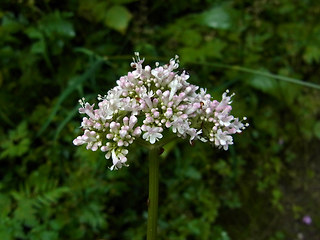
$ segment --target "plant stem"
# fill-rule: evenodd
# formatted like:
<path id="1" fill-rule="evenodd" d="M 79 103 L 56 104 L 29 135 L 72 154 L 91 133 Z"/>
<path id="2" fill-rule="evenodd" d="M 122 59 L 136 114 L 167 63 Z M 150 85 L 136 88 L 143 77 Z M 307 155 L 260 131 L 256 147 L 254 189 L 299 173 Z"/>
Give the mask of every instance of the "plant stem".
<path id="1" fill-rule="evenodd" d="M 151 148 L 149 154 L 149 190 L 148 209 L 148 213 L 147 234 L 147 240 L 156 240 L 157 238 L 157 229 L 158 207 L 158 202 L 159 180 L 159 148 Z"/>

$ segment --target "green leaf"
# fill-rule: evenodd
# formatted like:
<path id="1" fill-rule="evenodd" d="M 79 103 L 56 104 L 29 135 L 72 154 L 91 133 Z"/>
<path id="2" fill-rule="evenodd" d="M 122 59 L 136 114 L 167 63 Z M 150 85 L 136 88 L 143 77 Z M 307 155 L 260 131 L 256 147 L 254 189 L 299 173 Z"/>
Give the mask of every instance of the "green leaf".
<path id="1" fill-rule="evenodd" d="M 39 41 L 38 41 L 33 44 L 32 45 L 31 49 L 31 53 L 35 53 L 35 54 L 37 53 L 42 54 L 46 54 L 46 45 L 45 41 L 41 40 Z"/>
<path id="2" fill-rule="evenodd" d="M 24 223 L 30 226 L 34 226 L 36 224 L 37 220 L 35 216 L 35 211 L 33 207 L 33 204 L 31 199 L 22 199 L 22 200 L 18 202 L 18 206 L 14 213 L 14 217 L 16 220 L 26 222 Z"/>
<path id="3" fill-rule="evenodd" d="M 0 194 L 0 209 L 1 209 L 0 213 L 0 217 L 4 217 L 7 216 L 7 213 L 8 215 L 11 209 L 11 201 L 9 196 L 2 194 Z"/>
<path id="4" fill-rule="evenodd" d="M 12 233 L 9 231 L 8 230 L 5 225 L 4 227 L 0 221 L 0 239 L 3 240 L 13 240 Z"/>
<path id="5" fill-rule="evenodd" d="M 40 22 L 40 24 L 39 28 L 50 38 L 55 38 L 55 34 L 60 35 L 58 36 L 64 37 L 71 38 L 75 36 L 75 32 L 73 26 L 71 22 L 65 19 L 73 15 L 70 13 L 60 13 L 59 11 L 55 11 L 55 12 L 45 16 Z"/>
<path id="6" fill-rule="evenodd" d="M 0 155 L 0 159 L 2 159 L 8 157 L 19 157 L 26 153 L 29 150 L 30 140 L 27 136 L 28 134 L 27 124 L 24 120 L 24 122 L 21 122 L 15 130 L 10 130 L 9 133 L 9 137 L 8 137 L 2 142 L 1 147 L 5 150 L 3 151 L 2 151 Z"/>
<path id="7" fill-rule="evenodd" d="M 250 85 L 253 87 L 266 93 L 274 93 L 274 92 L 278 87 L 277 82 L 275 79 L 269 78 L 270 77 L 254 74 L 256 75 L 253 75 L 249 82 L 249 86 Z"/>
<path id="8" fill-rule="evenodd" d="M 229 176 L 231 174 L 231 170 L 230 167 L 227 162 L 223 160 L 220 160 L 216 162 L 213 166 L 213 167 L 220 175 L 225 176 Z"/>
<path id="9" fill-rule="evenodd" d="M 199 171 L 192 167 L 189 167 L 185 172 L 185 176 L 192 179 L 196 180 L 200 180 L 201 178 L 201 173 Z"/>
<path id="10" fill-rule="evenodd" d="M 318 46 L 314 46 L 310 45 L 311 46 L 307 46 L 305 52 L 303 56 L 303 58 L 306 62 L 310 64 L 310 63 L 314 62 L 318 63 L 320 60 L 320 48 Z"/>
<path id="11" fill-rule="evenodd" d="M 212 57 L 221 58 L 223 57 L 222 52 L 222 51 L 226 46 L 227 44 L 222 41 L 218 39 L 215 39 L 205 44 L 201 47 L 201 51 L 204 55 Z"/>
<path id="12" fill-rule="evenodd" d="M 317 121 L 314 127 L 314 133 L 317 138 L 320 139 L 320 121 Z"/>
<path id="13" fill-rule="evenodd" d="M 215 7 L 211 9 L 203 13 L 202 13 L 201 17 L 202 19 L 202 23 L 209 27 L 216 29 L 228 29 L 231 27 L 232 23 L 229 12 L 225 9 L 227 8 L 219 7 Z"/>
<path id="14" fill-rule="evenodd" d="M 33 27 L 31 27 L 27 29 L 26 30 L 25 32 L 28 37 L 32 39 L 44 39 L 44 37 L 42 33 L 42 32 L 37 29 Z"/>
<path id="15" fill-rule="evenodd" d="M 185 45 L 190 46 L 190 47 L 199 45 L 202 39 L 202 37 L 199 33 L 198 31 L 190 29 L 183 31 L 182 36 L 182 40 Z"/>
<path id="16" fill-rule="evenodd" d="M 116 5 L 112 7 L 107 11 L 105 21 L 106 26 L 107 26 L 123 34 L 126 30 L 132 17 L 131 13 L 125 7 L 118 5 Z"/>
<path id="17" fill-rule="evenodd" d="M 138 1 L 139 0 L 111 0 L 112 3 L 119 4 L 125 4 Z"/>
<path id="18" fill-rule="evenodd" d="M 183 47 L 185 48 L 180 48 L 179 54 L 184 61 L 185 62 L 192 62 L 196 60 L 198 60 L 203 61 L 203 60 L 205 56 L 204 56 L 202 51 L 199 51 L 199 49 L 194 47 Z"/>
<path id="19" fill-rule="evenodd" d="M 101 65 L 103 61 L 99 60 L 92 64 L 88 70 L 80 76 L 76 76 L 72 79 L 70 79 L 70 84 L 60 95 L 51 113 L 48 117 L 46 122 L 43 124 L 41 128 L 37 134 L 37 136 L 39 136 L 44 132 L 51 122 L 55 116 L 59 109 L 63 101 L 80 85 L 93 74 L 94 74 Z"/>

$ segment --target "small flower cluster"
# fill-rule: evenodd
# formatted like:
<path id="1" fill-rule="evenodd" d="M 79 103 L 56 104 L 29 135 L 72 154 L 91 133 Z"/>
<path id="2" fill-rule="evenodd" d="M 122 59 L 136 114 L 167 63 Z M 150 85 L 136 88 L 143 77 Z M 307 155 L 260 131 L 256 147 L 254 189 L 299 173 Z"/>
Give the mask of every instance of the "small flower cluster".
<path id="1" fill-rule="evenodd" d="M 150 144 L 154 144 L 162 138 L 165 131 L 171 131 L 179 137 L 190 139 L 190 143 L 198 139 L 204 142 L 208 141 L 219 148 L 227 150 L 229 145 L 233 144 L 232 134 L 239 133 L 248 126 L 230 114 L 232 94 L 228 96 L 229 90 L 222 94 L 222 101 L 212 100 L 211 95 L 201 88 L 198 92 L 199 87 L 187 82 L 189 75 L 184 71 L 180 74 L 174 71 L 179 67 L 178 56 L 170 60 L 169 64 L 162 66 L 157 63 L 154 69 L 147 65 L 143 67 L 139 54 L 135 53 L 136 57 L 131 64 L 135 70 L 120 78 L 117 82 L 117 86 L 108 91 L 108 95 L 98 97 L 99 103 L 96 109 L 83 99 L 79 100 L 81 107 L 78 112 L 87 116 L 82 119 L 81 126 L 85 133 L 73 140 L 73 144 L 78 145 L 86 144 L 87 149 L 94 151 L 99 149 L 104 152 L 107 159 L 112 158 L 113 164 L 110 169 L 117 169 L 127 165 L 128 146 L 136 139 L 141 137 Z"/>

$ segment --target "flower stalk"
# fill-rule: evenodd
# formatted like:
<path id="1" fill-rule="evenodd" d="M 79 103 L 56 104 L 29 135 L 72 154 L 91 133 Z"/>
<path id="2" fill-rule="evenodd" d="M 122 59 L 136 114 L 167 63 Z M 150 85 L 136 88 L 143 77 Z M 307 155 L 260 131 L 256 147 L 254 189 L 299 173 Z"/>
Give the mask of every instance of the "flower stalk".
<path id="1" fill-rule="evenodd" d="M 149 152 L 149 187 L 148 208 L 148 212 L 147 233 L 147 240 L 156 240 L 157 238 L 157 231 L 158 209 L 158 204 L 159 182 L 159 158 L 160 148 L 151 148 Z"/>
<path id="2" fill-rule="evenodd" d="M 247 118 L 240 119 L 231 115 L 231 99 L 234 94 L 229 95 L 229 90 L 224 91 L 220 102 L 216 100 L 202 88 L 188 82 L 189 75 L 186 71 L 178 72 L 179 64 L 178 56 L 170 59 L 169 63 L 161 66 L 157 61 L 153 69 L 149 65 L 143 66 L 144 59 L 140 59 L 139 53 L 135 53 L 135 57 L 130 65 L 135 69 L 117 80 L 117 85 L 104 96 L 98 95 L 99 104 L 96 108 L 83 98 L 79 100 L 80 106 L 79 113 L 85 115 L 80 123 L 84 133 L 73 140 L 74 145 L 86 145 L 87 149 L 94 151 L 100 150 L 105 153 L 106 159 L 112 159 L 111 170 L 116 170 L 124 166 L 128 166 L 127 157 L 129 146 L 135 142 L 149 149 L 149 190 L 147 236 L 147 240 L 156 240 L 157 234 L 159 175 L 159 155 L 161 147 L 177 137 L 185 139 L 189 138 L 190 145 L 197 140 L 208 143 L 221 149 L 228 150 L 229 146 L 233 144 L 233 134 L 240 133 L 249 125 L 241 122 Z"/>

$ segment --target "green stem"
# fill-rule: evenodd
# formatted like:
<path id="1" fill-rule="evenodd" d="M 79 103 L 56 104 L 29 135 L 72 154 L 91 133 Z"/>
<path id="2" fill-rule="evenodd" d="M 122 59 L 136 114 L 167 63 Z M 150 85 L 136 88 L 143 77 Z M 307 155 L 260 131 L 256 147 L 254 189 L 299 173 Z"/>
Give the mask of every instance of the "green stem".
<path id="1" fill-rule="evenodd" d="M 147 234 L 147 240 L 156 240 L 157 238 L 157 229 L 158 207 L 158 202 L 159 180 L 159 148 L 151 148 L 149 154 L 149 190 L 148 209 L 148 213 Z"/>

